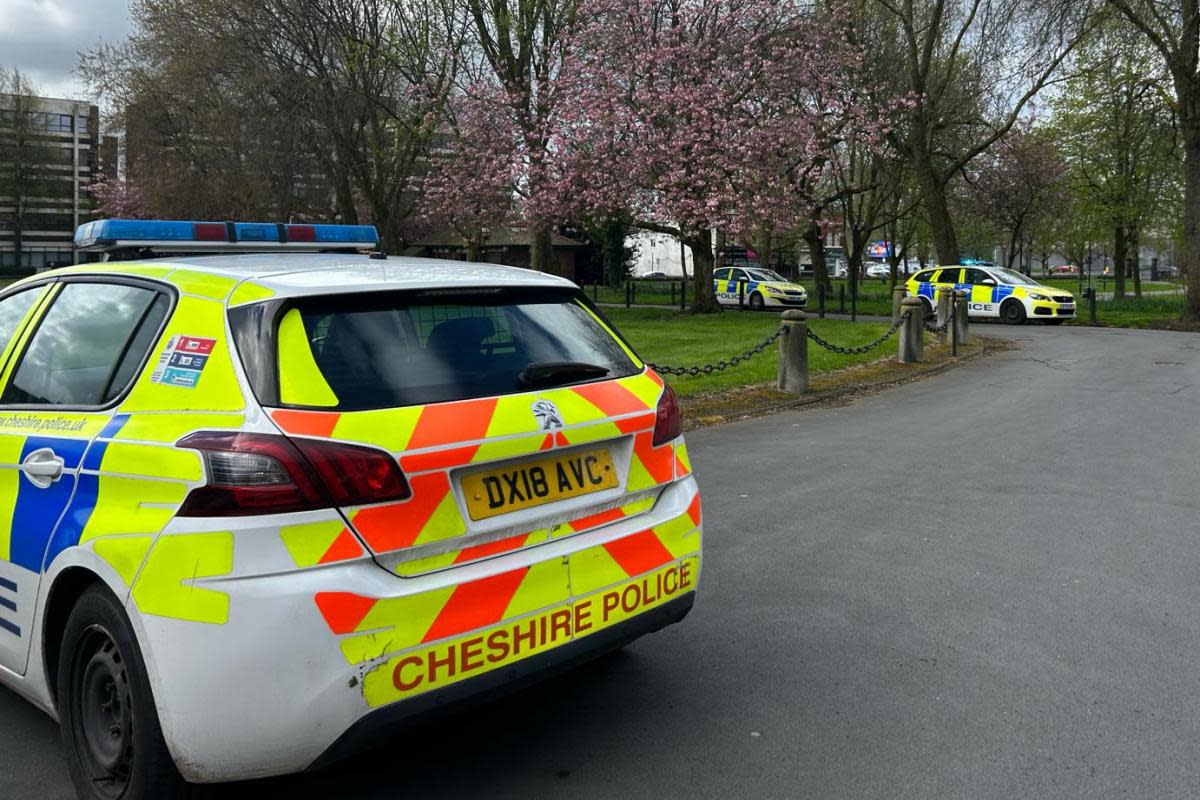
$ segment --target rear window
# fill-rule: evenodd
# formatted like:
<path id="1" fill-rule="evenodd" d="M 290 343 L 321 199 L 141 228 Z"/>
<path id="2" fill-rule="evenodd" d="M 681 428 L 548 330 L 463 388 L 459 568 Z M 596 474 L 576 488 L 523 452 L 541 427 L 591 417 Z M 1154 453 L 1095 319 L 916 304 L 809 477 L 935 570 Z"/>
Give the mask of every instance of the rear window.
<path id="1" fill-rule="evenodd" d="M 456 292 L 403 293 L 307 298 L 281 310 L 277 332 L 277 376 L 280 405 L 313 406 L 349 411 L 424 404 L 494 396 L 627 376 L 640 371 L 629 351 L 574 293 L 503 291 L 467 294 Z"/>

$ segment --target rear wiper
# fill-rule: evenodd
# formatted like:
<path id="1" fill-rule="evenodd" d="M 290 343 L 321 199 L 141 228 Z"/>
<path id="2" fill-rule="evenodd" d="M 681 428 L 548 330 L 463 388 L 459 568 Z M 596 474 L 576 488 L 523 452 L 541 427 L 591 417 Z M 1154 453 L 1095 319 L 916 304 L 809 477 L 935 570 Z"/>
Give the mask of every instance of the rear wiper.
<path id="1" fill-rule="evenodd" d="M 519 385 L 532 388 L 541 388 L 563 384 L 574 380 L 599 378 L 609 374 L 610 370 L 603 366 L 582 362 L 565 361 L 551 362 L 533 362 L 524 368 L 518 377 Z"/>

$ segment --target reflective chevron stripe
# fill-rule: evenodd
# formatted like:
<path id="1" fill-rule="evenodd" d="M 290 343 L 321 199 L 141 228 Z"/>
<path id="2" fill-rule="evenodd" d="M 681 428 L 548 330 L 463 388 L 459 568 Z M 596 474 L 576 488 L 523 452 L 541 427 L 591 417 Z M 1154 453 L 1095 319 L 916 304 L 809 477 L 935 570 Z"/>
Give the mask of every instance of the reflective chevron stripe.
<path id="1" fill-rule="evenodd" d="M 570 603 L 576 599 L 654 571 L 700 553 L 700 506 L 698 494 L 684 514 L 654 527 L 570 554 L 461 584 L 405 597 L 376 599 L 345 592 L 319 593 L 314 600 L 332 633 L 345 636 L 340 647 L 349 664 L 356 664 L 495 625 L 518 617 Z M 520 536 L 504 542 L 503 548 L 514 549 L 522 544 Z"/>

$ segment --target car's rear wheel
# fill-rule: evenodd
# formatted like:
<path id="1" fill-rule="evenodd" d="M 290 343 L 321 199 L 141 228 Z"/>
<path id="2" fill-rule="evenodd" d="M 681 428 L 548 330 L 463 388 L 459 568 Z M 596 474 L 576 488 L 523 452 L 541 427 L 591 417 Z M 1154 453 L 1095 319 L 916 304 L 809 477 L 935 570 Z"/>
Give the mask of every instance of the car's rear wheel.
<path id="1" fill-rule="evenodd" d="M 87 589 L 73 608 L 64 630 L 57 677 L 60 724 L 69 770 L 79 797 L 89 800 L 138 800 L 153 798 L 184 798 L 190 794 L 164 743 L 144 664 L 129 621 L 116 598 L 101 586 Z"/>
<path id="2" fill-rule="evenodd" d="M 749 298 L 749 306 L 752 311 L 760 311 L 764 309 L 765 305 L 765 301 L 762 295 L 757 292 L 753 292 Z"/>
<path id="3" fill-rule="evenodd" d="M 1005 323 L 1015 325 L 1023 324 L 1026 320 L 1026 312 L 1023 304 L 1018 300 L 1010 300 L 1001 307 L 1001 315 Z"/>
<path id="4" fill-rule="evenodd" d="M 920 297 L 922 304 L 924 313 L 924 317 L 928 318 L 934 314 L 934 310 L 932 302 L 927 297 Z"/>

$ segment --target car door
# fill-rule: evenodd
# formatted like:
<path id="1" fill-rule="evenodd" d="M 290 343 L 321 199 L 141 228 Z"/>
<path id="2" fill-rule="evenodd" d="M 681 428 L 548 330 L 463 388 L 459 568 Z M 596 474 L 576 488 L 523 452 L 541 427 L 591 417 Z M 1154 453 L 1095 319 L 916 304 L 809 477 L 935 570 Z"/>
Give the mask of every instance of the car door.
<path id="1" fill-rule="evenodd" d="M 713 275 L 713 291 L 719 303 L 724 300 L 723 296 L 727 289 L 730 274 L 732 270 L 728 267 L 716 269 Z"/>
<path id="2" fill-rule="evenodd" d="M 964 268 L 963 281 L 968 292 L 968 312 L 970 316 L 989 317 L 999 317 L 999 303 L 994 300 L 995 291 L 997 287 L 997 281 L 984 270 L 977 268 Z"/>
<path id="3" fill-rule="evenodd" d="M 94 279 L 74 279 L 52 285 L 9 348 L 0 380 L 0 666 L 22 675 L 25 670 L 40 579 L 47 565 L 52 538 L 80 485 L 80 477 L 89 466 L 88 451 L 95 438 L 112 422 L 115 407 L 145 355 L 146 347 L 133 347 L 139 333 L 152 325 L 156 333 L 169 304 L 160 290 L 135 282 L 107 282 Z"/>
<path id="4" fill-rule="evenodd" d="M 740 294 L 744 292 L 748 295 L 749 278 L 745 270 L 738 268 L 733 268 L 730 273 L 725 294 L 722 301 L 724 304 L 733 305 L 738 305 Z"/>

